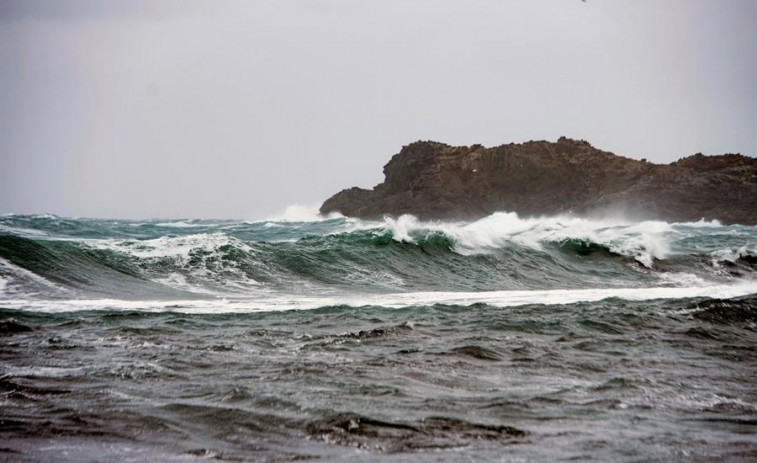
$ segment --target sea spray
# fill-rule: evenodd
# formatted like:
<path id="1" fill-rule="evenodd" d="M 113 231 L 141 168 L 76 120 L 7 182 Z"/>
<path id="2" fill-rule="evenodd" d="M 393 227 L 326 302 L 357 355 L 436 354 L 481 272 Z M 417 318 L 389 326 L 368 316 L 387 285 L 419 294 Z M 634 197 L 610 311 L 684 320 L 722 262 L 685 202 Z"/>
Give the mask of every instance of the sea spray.
<path id="1" fill-rule="evenodd" d="M 191 294 L 253 298 L 259 291 L 297 292 L 297 286 L 321 291 L 364 292 L 471 290 L 481 291 L 629 287 L 635 288 L 676 285 L 672 274 L 692 275 L 686 282 L 698 281 L 700 285 L 727 284 L 751 277 L 755 269 L 748 263 L 757 238 L 754 227 L 724 226 L 711 222 L 676 224 L 654 221 L 637 223 L 572 217 L 519 218 L 515 213 L 498 213 L 474 222 L 421 221 L 411 216 L 372 221 L 325 217 L 309 222 L 187 221 L 111 221 L 32 216 L 4 216 L 0 221 L 6 232 L 0 236 L 0 257 L 7 263 L 4 280 L 31 281 L 9 265 L 40 278 L 29 290 L 39 296 L 38 282 L 47 280 L 82 296 L 134 297 L 134 291 L 146 296 Z"/>

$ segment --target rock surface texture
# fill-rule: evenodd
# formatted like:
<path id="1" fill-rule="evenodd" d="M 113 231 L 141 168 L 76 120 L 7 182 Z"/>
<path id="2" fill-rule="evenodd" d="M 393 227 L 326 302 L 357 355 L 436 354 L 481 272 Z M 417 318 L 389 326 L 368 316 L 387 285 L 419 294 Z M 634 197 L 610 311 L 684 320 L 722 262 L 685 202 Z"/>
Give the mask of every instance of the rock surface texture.
<path id="1" fill-rule="evenodd" d="M 350 217 L 373 218 L 411 214 L 423 219 L 470 219 L 482 217 L 498 211 L 513 211 L 522 216 L 617 213 L 643 218 L 673 221 L 695 221 L 702 218 L 719 220 L 724 223 L 757 224 L 757 159 L 737 154 L 710 156 L 698 154 L 664 165 L 622 157 L 593 147 L 588 142 L 561 137 L 557 142 L 537 141 L 486 148 L 480 145 L 453 146 L 431 141 L 420 141 L 407 145 L 384 166 L 385 181 L 370 190 L 355 187 L 341 191 L 322 203 L 321 213 L 338 212 Z"/>

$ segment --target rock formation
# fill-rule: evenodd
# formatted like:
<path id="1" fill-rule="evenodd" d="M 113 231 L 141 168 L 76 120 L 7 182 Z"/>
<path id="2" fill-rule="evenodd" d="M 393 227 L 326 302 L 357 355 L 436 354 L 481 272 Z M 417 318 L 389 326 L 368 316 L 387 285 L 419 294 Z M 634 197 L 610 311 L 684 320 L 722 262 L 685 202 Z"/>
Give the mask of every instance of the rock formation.
<path id="1" fill-rule="evenodd" d="M 724 223 L 757 224 L 757 159 L 737 154 L 710 156 L 698 154 L 664 165 L 622 157 L 593 147 L 588 142 L 561 137 L 557 142 L 537 141 L 486 148 L 480 145 L 458 147 L 430 141 L 419 141 L 403 147 L 384 167 L 385 181 L 370 190 L 353 187 L 339 192 L 323 203 L 321 213 L 338 211 L 347 216 L 363 218 L 377 218 L 386 215 L 412 214 L 423 219 L 470 219 L 482 217 L 497 211 L 513 211 L 522 216 L 566 214 L 586 214 L 616 212 L 637 217 L 673 221 L 695 221 L 701 218 L 719 220 Z"/>

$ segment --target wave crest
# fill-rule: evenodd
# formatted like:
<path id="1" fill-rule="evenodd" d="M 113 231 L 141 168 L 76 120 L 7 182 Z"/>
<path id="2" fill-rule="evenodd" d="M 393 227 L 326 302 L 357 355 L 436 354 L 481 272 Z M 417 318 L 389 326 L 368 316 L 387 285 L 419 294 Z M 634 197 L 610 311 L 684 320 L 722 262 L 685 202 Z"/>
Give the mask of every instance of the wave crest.
<path id="1" fill-rule="evenodd" d="M 184 296 L 188 293 L 237 297 L 268 291 L 326 291 L 347 289 L 362 292 L 446 290 L 473 291 L 565 288 L 669 286 L 699 286 L 714 282 L 753 279 L 757 272 L 757 258 L 754 249 L 757 227 L 721 226 L 712 222 L 677 224 L 655 221 L 635 223 L 617 219 L 580 218 L 567 216 L 527 218 L 503 211 L 473 222 L 423 221 L 409 215 L 375 221 L 342 218 L 312 222 L 249 222 L 211 220 L 153 221 L 143 222 L 88 219 L 61 219 L 54 227 L 48 218 L 13 216 L 0 219 L 11 233 L 0 232 L 0 256 L 7 265 L 0 265 L 0 294 L 59 294 L 41 282 L 47 281 L 89 295 L 135 297 L 147 294 Z M 44 231 L 43 235 L 28 233 L 26 229 Z M 42 277 L 35 282 L 30 275 Z"/>
<path id="2" fill-rule="evenodd" d="M 441 233 L 452 239 L 454 252 L 465 255 L 487 253 L 512 245 L 528 247 L 537 250 L 543 250 L 546 244 L 568 245 L 577 242 L 601 246 L 616 254 L 632 258 L 650 269 L 655 259 L 665 259 L 670 253 L 670 234 L 674 231 L 672 225 L 662 221 L 648 221 L 636 223 L 608 220 L 595 220 L 575 217 L 521 218 L 515 213 L 496 213 L 472 223 L 438 222 L 424 222 L 411 215 L 403 215 L 396 219 L 385 217 L 383 227 L 390 231 L 394 239 L 401 242 L 417 243 L 433 233 Z"/>

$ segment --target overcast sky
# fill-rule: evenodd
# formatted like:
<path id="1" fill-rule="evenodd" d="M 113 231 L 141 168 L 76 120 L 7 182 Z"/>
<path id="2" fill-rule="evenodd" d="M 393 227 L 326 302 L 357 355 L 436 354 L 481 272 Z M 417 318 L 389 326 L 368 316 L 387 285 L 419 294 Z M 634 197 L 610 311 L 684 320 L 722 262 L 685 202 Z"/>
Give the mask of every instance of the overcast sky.
<path id="1" fill-rule="evenodd" d="M 751 0 L 517 0 L 382 0 L 160 1 L 0 0 L 0 213 L 51 213 L 70 216 L 141 218 L 154 217 L 260 218 L 277 213 L 292 203 L 317 204 L 340 189 L 352 186 L 372 187 L 383 179 L 382 166 L 404 145 L 419 139 L 491 146 L 534 139 L 556 140 L 561 135 L 585 139 L 595 146 L 631 157 L 665 163 L 697 152 L 757 155 L 757 2 Z"/>

